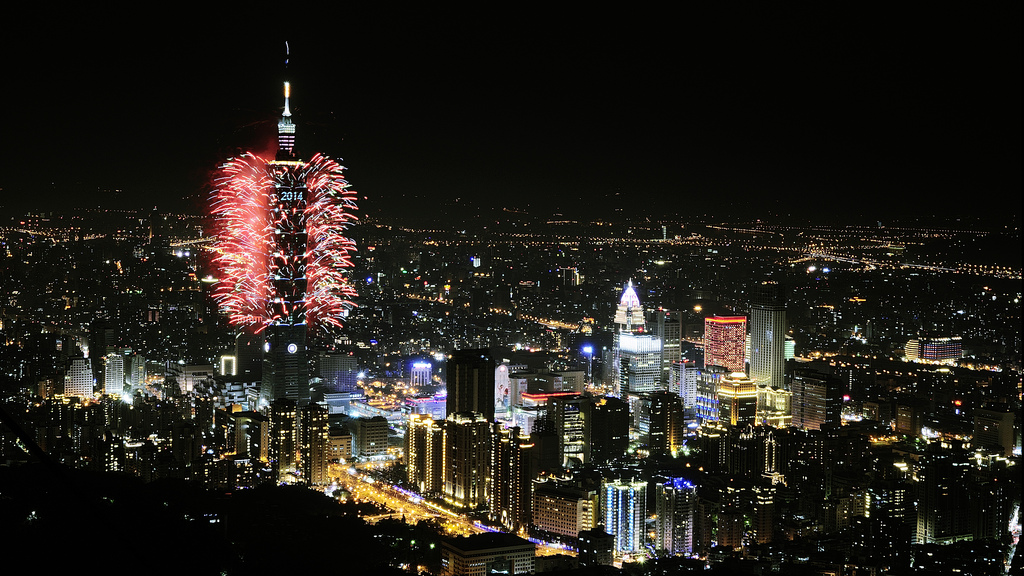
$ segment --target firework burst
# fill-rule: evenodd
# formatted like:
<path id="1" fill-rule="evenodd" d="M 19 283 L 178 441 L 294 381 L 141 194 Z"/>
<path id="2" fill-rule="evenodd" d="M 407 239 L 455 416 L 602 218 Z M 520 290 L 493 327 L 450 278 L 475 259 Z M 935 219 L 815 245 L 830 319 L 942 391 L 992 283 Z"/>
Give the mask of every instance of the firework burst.
<path id="1" fill-rule="evenodd" d="M 268 161 L 249 153 L 226 163 L 220 170 L 211 202 L 212 213 L 218 226 L 213 262 L 220 278 L 213 296 L 232 324 L 261 330 L 270 324 L 303 322 L 311 329 L 329 330 L 340 326 L 345 313 L 354 306 L 352 299 L 356 294 L 346 278 L 355 244 L 344 232 L 355 220 L 355 195 L 343 177 L 343 167 L 325 156 L 317 155 L 307 162 L 291 161 Z"/>

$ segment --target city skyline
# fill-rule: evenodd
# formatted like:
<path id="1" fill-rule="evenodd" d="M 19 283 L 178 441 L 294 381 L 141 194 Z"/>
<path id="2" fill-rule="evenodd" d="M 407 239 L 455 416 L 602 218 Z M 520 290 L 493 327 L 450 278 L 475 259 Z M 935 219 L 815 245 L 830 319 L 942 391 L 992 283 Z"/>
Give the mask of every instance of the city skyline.
<path id="1" fill-rule="evenodd" d="M 111 207 L 149 207 L 157 197 L 160 209 L 199 211 L 212 187 L 211 175 L 222 159 L 272 139 L 280 107 L 275 91 L 280 79 L 294 81 L 293 109 L 305 146 L 343 160 L 369 217 L 388 209 L 460 215 L 495 208 L 611 218 L 677 214 L 830 215 L 836 211 L 882 218 L 919 214 L 1016 217 L 1020 215 L 1019 5 L 962 12 L 935 7 L 926 12 L 904 7 L 879 15 L 833 8 L 754 8 L 731 15 L 708 9 L 684 13 L 677 23 L 642 14 L 626 15 L 613 30 L 597 16 L 541 21 L 518 15 L 497 22 L 444 13 L 416 14 L 383 22 L 357 10 L 335 38 L 245 34 L 244 27 L 212 33 L 216 24 L 192 25 L 199 32 L 187 41 L 158 28 L 144 33 L 95 26 L 87 33 L 57 22 L 50 37 L 13 46 L 12 90 L 4 91 L 10 129 L 3 156 L 12 168 L 0 179 L 5 209 L 44 208 L 53 204 Z M 288 71 L 284 66 L 286 40 L 292 48 Z"/>
<path id="2" fill-rule="evenodd" d="M 349 11 L 314 35 L 295 18 L 264 14 L 259 27 L 194 15 L 171 33 L 175 15 L 138 30 L 93 14 L 71 25 L 63 14 L 18 46 L 4 155 L 12 169 L 0 172 L 0 484 L 0 515 L 15 529 L 11 547 L 49 573 L 86 565 L 78 555 L 44 555 L 77 518 L 89 518 L 102 533 L 124 535 L 111 572 L 431 574 L 524 573 L 580 574 L 1017 574 L 1021 569 L 1021 320 L 1019 6 L 962 10 L 900 6 L 882 13 L 837 6 L 685 9 L 678 13 L 534 13 L 520 6 L 515 13 L 487 16 L 424 7 L 381 18 L 365 7 Z M 194 542 L 171 555 L 149 542 Z"/>

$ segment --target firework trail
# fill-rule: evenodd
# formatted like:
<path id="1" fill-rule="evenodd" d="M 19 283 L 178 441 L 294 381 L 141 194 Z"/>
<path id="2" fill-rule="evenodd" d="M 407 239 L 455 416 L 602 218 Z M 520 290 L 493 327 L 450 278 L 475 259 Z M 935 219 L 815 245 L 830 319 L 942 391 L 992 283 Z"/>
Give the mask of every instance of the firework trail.
<path id="1" fill-rule="evenodd" d="M 342 166 L 325 156 L 316 155 L 309 161 L 270 161 L 248 153 L 226 163 L 220 169 L 211 203 L 211 210 L 218 227 L 213 263 L 220 277 L 213 296 L 232 324 L 261 330 L 274 323 L 305 323 L 309 329 L 327 331 L 341 326 L 341 320 L 354 303 L 355 291 L 347 280 L 346 272 L 352 266 L 351 255 L 356 245 L 344 232 L 355 220 L 355 194 L 344 179 Z"/>

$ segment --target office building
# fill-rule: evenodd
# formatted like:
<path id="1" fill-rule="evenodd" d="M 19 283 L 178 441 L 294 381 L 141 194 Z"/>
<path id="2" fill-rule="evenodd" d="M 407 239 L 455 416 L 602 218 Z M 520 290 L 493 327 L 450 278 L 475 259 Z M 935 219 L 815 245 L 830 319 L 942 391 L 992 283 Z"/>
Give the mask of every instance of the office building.
<path id="1" fill-rule="evenodd" d="M 974 432 L 972 440 L 973 447 L 977 449 L 998 449 L 1004 456 L 1008 457 L 1012 455 L 1015 444 L 1014 413 L 1006 409 L 979 408 L 974 410 Z"/>
<path id="2" fill-rule="evenodd" d="M 669 382 L 673 363 L 681 361 L 682 324 L 680 312 L 660 309 L 655 314 L 657 320 L 654 326 L 654 335 L 660 339 L 662 344 L 662 353 L 661 366 L 663 382 Z"/>
<path id="3" fill-rule="evenodd" d="M 94 379 L 91 364 L 88 358 L 75 358 L 70 361 L 70 364 L 65 376 L 64 387 L 64 395 L 69 396 L 78 396 L 89 398 L 93 396 Z"/>
<path id="4" fill-rule="evenodd" d="M 718 388 L 718 400 L 719 418 L 721 422 L 735 426 L 743 426 L 756 423 L 757 395 L 757 387 L 755 381 L 741 372 L 734 372 L 722 378 Z"/>
<path id="5" fill-rule="evenodd" d="M 629 407 L 625 400 L 613 397 L 604 397 L 596 400 L 591 411 L 590 440 L 590 460 L 596 464 L 601 464 L 622 456 L 628 448 L 629 440 Z"/>
<path id="6" fill-rule="evenodd" d="M 563 466 L 568 467 L 573 467 L 591 462 L 591 415 L 593 407 L 593 401 L 590 397 L 580 396 L 572 396 L 552 395 L 547 401 L 547 417 L 552 422 L 557 439 Z"/>
<path id="7" fill-rule="evenodd" d="M 842 382 L 834 377 L 808 370 L 799 370 L 790 377 L 791 425 L 804 430 L 820 430 L 838 426 L 840 422 L 842 395 Z"/>
<path id="8" fill-rule="evenodd" d="M 535 544 L 511 534 L 501 533 L 486 533 L 463 537 L 444 539 L 441 544 L 441 576 L 487 576 L 493 574 L 519 575 L 532 574 L 535 569 Z"/>
<path id="9" fill-rule="evenodd" d="M 776 388 L 785 388 L 785 339 L 787 327 L 785 300 L 783 289 L 778 283 L 766 282 L 755 287 L 751 296 L 750 309 L 750 359 L 749 377 L 759 384 L 766 384 Z"/>
<path id="10" fill-rule="evenodd" d="M 691 408 L 697 405 L 698 390 L 699 368 L 696 362 L 684 360 L 680 360 L 672 364 L 669 383 L 669 390 L 678 394 L 685 408 Z"/>
<path id="11" fill-rule="evenodd" d="M 479 414 L 487 421 L 494 421 L 495 399 L 495 362 L 487 349 L 469 349 L 454 351 L 446 362 L 447 393 L 447 416 L 459 413 L 473 412 Z"/>
<path id="12" fill-rule="evenodd" d="M 368 418 L 359 418 L 352 421 L 353 447 L 356 456 L 360 458 L 378 458 L 388 455 L 388 440 L 390 427 L 386 418 L 380 415 Z"/>
<path id="13" fill-rule="evenodd" d="M 105 387 L 104 392 L 107 394 L 113 394 L 122 395 L 124 392 L 125 374 L 124 365 L 124 357 L 116 353 L 110 353 L 105 358 Z"/>
<path id="14" fill-rule="evenodd" d="M 685 425 L 683 407 L 679 396 L 671 392 L 662 391 L 650 394 L 650 410 L 648 450 L 651 456 L 664 456 L 675 457 L 682 449 L 684 442 Z"/>
<path id="15" fill-rule="evenodd" d="M 358 390 L 358 371 L 357 359 L 353 354 L 346 352 L 333 352 L 321 351 L 318 355 L 318 375 L 321 379 L 322 384 L 326 393 L 334 393 L 353 392 Z"/>
<path id="16" fill-rule="evenodd" d="M 723 378 L 729 374 L 724 367 L 716 366 L 708 366 L 698 371 L 697 378 L 697 399 L 695 407 L 698 419 L 703 422 L 717 422 L 720 417 L 719 401 L 718 394 L 720 384 Z"/>
<path id="17" fill-rule="evenodd" d="M 758 424 L 782 428 L 790 426 L 792 418 L 791 409 L 792 392 L 779 388 L 772 387 L 768 385 L 758 384 L 756 391 L 757 395 L 756 406 L 757 413 L 755 419 Z"/>
<path id="18" fill-rule="evenodd" d="M 661 355 L 662 351 L 661 340 L 651 334 L 640 334 L 618 333 L 617 365 L 619 378 L 616 388 L 618 395 L 623 396 L 633 395 L 661 390 Z"/>
<path id="19" fill-rule="evenodd" d="M 731 316 L 725 317 L 713 316 L 705 318 L 704 337 L 704 366 L 722 366 L 729 372 L 746 372 L 745 350 L 747 334 L 747 318 L 742 316 Z"/>

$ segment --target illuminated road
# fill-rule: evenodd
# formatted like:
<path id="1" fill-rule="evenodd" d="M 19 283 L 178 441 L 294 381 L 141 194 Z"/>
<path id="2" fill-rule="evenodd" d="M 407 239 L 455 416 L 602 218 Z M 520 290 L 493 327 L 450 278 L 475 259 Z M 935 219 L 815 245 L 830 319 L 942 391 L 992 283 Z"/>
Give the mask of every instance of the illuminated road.
<path id="1" fill-rule="evenodd" d="M 495 531 L 464 516 L 444 509 L 403 490 L 375 480 L 349 465 L 330 464 L 330 475 L 337 480 L 337 485 L 351 493 L 353 500 L 372 502 L 392 512 L 363 518 L 372 523 L 384 518 L 404 518 L 407 523 L 414 524 L 422 520 L 437 519 L 449 534 L 462 536 Z M 568 550 L 557 544 L 535 541 L 537 545 L 536 554 L 542 556 L 561 554 L 576 556 L 576 551 Z"/>

